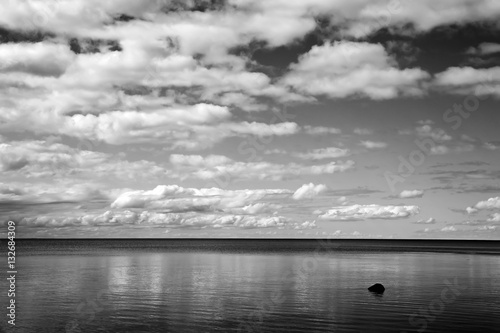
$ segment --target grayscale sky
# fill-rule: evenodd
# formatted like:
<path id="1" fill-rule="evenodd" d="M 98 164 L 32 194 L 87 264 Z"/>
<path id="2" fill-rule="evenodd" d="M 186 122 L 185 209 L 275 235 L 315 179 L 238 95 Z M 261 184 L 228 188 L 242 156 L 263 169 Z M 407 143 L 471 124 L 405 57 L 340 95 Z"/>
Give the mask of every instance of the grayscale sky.
<path id="1" fill-rule="evenodd" d="M 21 237 L 258 237 L 441 238 L 500 239 L 500 113 L 500 2 L 483 0 L 367 1 L 297 0 L 157 1 L 112 0 L 34 1 L 4 1 L 0 17 L 0 224 L 16 220 Z"/>

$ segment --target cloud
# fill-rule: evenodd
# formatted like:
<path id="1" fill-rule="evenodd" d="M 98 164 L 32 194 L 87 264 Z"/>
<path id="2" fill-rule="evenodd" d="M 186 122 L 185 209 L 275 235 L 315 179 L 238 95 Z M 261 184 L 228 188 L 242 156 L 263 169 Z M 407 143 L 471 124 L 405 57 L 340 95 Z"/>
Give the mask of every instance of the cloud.
<path id="1" fill-rule="evenodd" d="M 468 54 L 487 55 L 500 52 L 500 44 L 496 43 L 489 43 L 485 42 L 480 44 L 479 44 L 477 48 L 470 48 L 467 52 Z"/>
<path id="2" fill-rule="evenodd" d="M 423 230 L 417 232 L 417 233 L 432 236 L 433 238 L 438 237 L 444 238 L 449 237 L 455 239 L 470 239 L 471 235 L 474 235 L 474 237 L 480 237 L 486 239 L 495 239 L 499 234 L 494 232 L 498 230 L 497 226 L 484 225 L 486 226 L 479 226 L 471 228 L 458 228 L 455 226 L 447 226 L 440 229 L 436 229 L 426 228 Z"/>
<path id="3" fill-rule="evenodd" d="M 280 180 L 294 178 L 304 175 L 313 175 L 330 174 L 347 171 L 353 168 L 355 164 L 352 160 L 342 161 L 336 161 L 324 164 L 312 165 L 305 165 L 296 163 L 280 164 L 261 161 L 257 162 L 251 162 L 235 161 L 231 159 L 223 157 L 217 157 L 213 155 L 206 157 L 199 155 L 185 155 L 181 158 L 179 154 L 174 154 L 170 161 L 174 167 L 172 176 L 179 179 L 195 178 L 209 181 L 215 184 L 219 183 L 226 183 L 237 180 L 248 179 L 271 180 L 275 181 Z M 192 162 L 193 159 L 197 161 L 195 166 Z M 249 153 L 257 152 L 249 149 Z M 218 160 L 217 165 L 212 161 Z"/>
<path id="4" fill-rule="evenodd" d="M 293 199 L 298 200 L 309 198 L 307 199 L 313 198 L 319 194 L 325 192 L 327 189 L 326 185 L 322 184 L 316 185 L 312 183 L 308 183 L 310 184 L 305 184 L 303 185 L 295 191 L 293 195 Z"/>
<path id="5" fill-rule="evenodd" d="M 360 141 L 362 142 L 359 144 L 368 149 L 380 149 L 385 148 L 387 147 L 387 143 L 383 142 L 369 141 Z"/>
<path id="6" fill-rule="evenodd" d="M 170 172 L 154 162 L 142 160 L 132 161 L 125 160 L 121 156 L 87 150 L 82 150 L 59 143 L 51 142 L 44 140 L 13 141 L 0 144 L 0 169 L 6 174 L 12 175 L 17 174 L 29 178 L 38 178 L 69 177 L 75 179 L 82 178 L 109 177 L 122 179 L 153 178 L 164 177 Z"/>
<path id="7" fill-rule="evenodd" d="M 500 197 L 492 197 L 485 201 L 481 201 L 475 204 L 472 208 L 468 207 L 469 212 L 470 211 L 474 211 L 474 209 L 479 210 L 485 210 L 500 209 Z"/>
<path id="8" fill-rule="evenodd" d="M 417 136 L 423 138 L 430 138 L 435 141 L 438 142 L 444 142 L 452 140 L 452 137 L 442 129 L 438 128 L 434 128 L 429 124 L 424 124 L 424 125 L 417 127 L 416 127 L 415 131 Z"/>
<path id="9" fill-rule="evenodd" d="M 32 183 L 22 182 L 0 183 L 0 203 L 5 204 L 19 204 L 24 205 L 35 204 L 67 202 L 85 202 L 93 200 L 104 200 L 109 201 L 114 199 L 113 196 L 126 190 L 117 189 L 117 190 L 105 190 L 102 185 L 90 182 L 85 184 L 74 184 L 55 181 L 48 183 Z"/>
<path id="10" fill-rule="evenodd" d="M 51 227 L 74 226 L 118 226 L 131 224 L 147 228 L 153 226 L 204 228 L 202 227 L 221 228 L 235 227 L 242 228 L 282 228 L 288 226 L 294 228 L 298 224 L 289 224 L 287 220 L 281 216 L 226 215 L 208 214 L 203 215 L 195 214 L 184 214 L 153 212 L 144 211 L 138 212 L 126 210 L 121 212 L 113 211 L 107 211 L 101 214 L 89 214 L 81 216 L 47 216 L 47 215 L 28 217 L 24 217 L 15 224 L 31 227 Z"/>
<path id="11" fill-rule="evenodd" d="M 459 139 L 453 137 L 444 130 L 440 128 L 433 127 L 434 122 L 429 120 L 421 120 L 416 123 L 420 124 L 413 130 L 400 130 L 398 134 L 405 135 L 415 135 L 421 140 L 415 141 L 424 152 L 431 155 L 443 155 L 451 153 L 463 153 L 470 152 L 476 149 L 476 144 L 475 140 L 466 135 L 461 135 Z"/>
<path id="12" fill-rule="evenodd" d="M 28 73 L 41 76 L 58 77 L 63 74 L 74 59 L 75 55 L 70 50 L 68 46 L 49 42 L 40 42 L 38 43 L 12 43 L 0 44 L 0 70 L 3 72 L 19 72 Z"/>
<path id="13" fill-rule="evenodd" d="M 296 226 L 295 229 L 310 229 L 317 228 L 316 221 L 306 221 Z"/>
<path id="14" fill-rule="evenodd" d="M 474 214 L 478 212 L 478 210 L 476 208 L 472 207 L 469 207 L 465 208 L 465 210 L 467 213 L 468 214 Z"/>
<path id="15" fill-rule="evenodd" d="M 317 25 L 314 18 L 320 15 L 328 17 L 333 26 L 339 27 L 341 34 L 358 38 L 366 36 L 384 27 L 411 25 L 418 32 L 449 24 L 465 24 L 470 22 L 494 20 L 500 13 L 500 7 L 495 1 L 479 0 L 472 12 L 470 8 L 470 2 L 466 0 L 442 1 L 437 4 L 429 0 L 408 3 L 397 1 L 375 0 L 365 0 L 354 3 L 333 2 L 326 0 L 316 0 L 293 2 L 279 0 L 272 3 L 264 0 L 236 0 L 225 3 L 212 3 L 197 1 L 180 3 L 159 1 L 139 5 L 137 1 L 115 1 L 103 3 L 99 1 L 80 1 L 51 3 L 31 1 L 29 5 L 22 6 L 15 2 L 6 3 L 0 16 L 0 21 L 3 25 L 12 29 L 27 30 L 39 29 L 60 34 L 66 33 L 69 26 L 73 25 L 72 33 L 79 36 L 88 34 L 98 37 L 120 37 L 128 35 L 134 36 L 149 29 L 154 37 L 163 32 L 180 39 L 183 52 L 211 53 L 235 46 L 238 42 L 247 43 L 253 39 L 265 41 L 272 47 L 288 44 L 314 30 Z M 206 39 L 196 44 L 196 38 L 201 32 L 206 32 Z M 115 19 L 122 14 L 128 15 L 132 19 L 125 21 Z M 275 29 L 266 29 L 271 25 Z M 215 50 L 210 49 L 211 44 Z"/>
<path id="16" fill-rule="evenodd" d="M 294 153 L 293 156 L 303 159 L 308 160 L 330 159 L 334 158 L 345 157 L 350 155 L 350 149 L 343 149 L 335 147 L 328 147 L 326 148 L 322 148 L 314 149 L 305 153 Z"/>
<path id="17" fill-rule="evenodd" d="M 58 114 L 43 106 L 51 100 L 47 101 L 41 101 L 36 112 L 28 108 L 36 108 L 25 101 L 21 102 L 26 104 L 11 112 L 0 114 L 0 118 L 4 123 L 0 123 L 0 127 L 8 131 L 30 131 L 49 134 L 62 134 L 82 139 L 94 141 L 102 141 L 109 144 L 118 145 L 133 143 L 151 143 L 162 144 L 168 148 L 181 148 L 188 149 L 207 148 L 229 137 L 240 137 L 255 136 L 259 137 L 292 135 L 299 132 L 301 128 L 295 123 L 291 122 L 263 123 L 231 120 L 232 115 L 227 107 L 203 103 L 189 106 L 158 107 L 153 109 L 149 106 L 149 110 L 137 111 L 113 111 L 105 110 L 98 114 L 85 113 L 67 114 Z M 123 101 L 114 106 L 120 108 Z"/>
<path id="18" fill-rule="evenodd" d="M 491 215 L 487 220 L 489 222 L 500 222 L 500 213 L 495 213 Z"/>
<path id="19" fill-rule="evenodd" d="M 432 218 L 429 218 L 425 220 L 419 220 L 415 222 L 413 222 L 411 223 L 418 224 L 433 224 L 437 223 L 435 219 L 435 218 L 430 217 Z"/>
<path id="20" fill-rule="evenodd" d="M 340 98 L 355 95 L 365 96 L 374 99 L 389 99 L 394 98 L 402 94 L 407 95 L 419 95 L 423 93 L 419 85 L 421 81 L 428 78 L 429 74 L 419 69 L 405 69 L 401 70 L 393 66 L 393 61 L 380 44 L 372 44 L 361 42 L 340 41 L 332 44 L 328 43 L 321 46 L 315 46 L 307 53 L 301 56 L 298 62 L 290 66 L 290 71 L 282 80 L 283 84 L 294 88 L 303 93 L 314 95 L 323 95 L 333 98 Z"/>
<path id="21" fill-rule="evenodd" d="M 373 130 L 365 128 L 355 128 L 353 131 L 353 133 L 360 135 L 369 135 L 373 134 Z"/>
<path id="22" fill-rule="evenodd" d="M 499 95 L 500 79 L 500 67 L 495 67 L 487 68 L 459 67 L 451 67 L 442 72 L 435 75 L 434 86 L 438 89 L 452 93 L 477 96 Z M 475 100 L 470 100 L 468 108 L 474 107 Z"/>
<path id="23" fill-rule="evenodd" d="M 420 210 L 418 206 L 382 206 L 374 204 L 368 205 L 361 205 L 357 204 L 355 205 L 339 207 L 331 209 L 324 214 L 319 216 L 320 219 L 339 221 L 357 221 L 369 219 L 391 219 L 406 218 L 418 214 Z"/>
<path id="24" fill-rule="evenodd" d="M 264 151 L 264 154 L 267 155 L 274 155 L 278 154 L 280 155 L 287 154 L 287 151 L 280 149 L 274 148 L 276 149 L 269 149 Z"/>
<path id="25" fill-rule="evenodd" d="M 198 155 L 171 154 L 169 159 L 172 164 L 177 165 L 185 165 L 197 167 L 215 167 L 224 164 L 231 163 L 232 161 L 231 159 L 225 156 L 219 155 L 209 155 L 205 157 Z"/>
<path id="26" fill-rule="evenodd" d="M 472 214 L 477 214 L 481 211 L 483 211 L 500 210 L 500 197 L 492 197 L 487 200 L 483 201 L 480 201 L 474 205 L 466 208 L 465 211 L 466 209 L 467 214 L 471 215 Z M 493 212 L 495 213 L 490 214 L 488 218 L 485 220 L 488 222 L 499 222 L 500 220 L 500 213 L 496 212 Z"/>
<path id="27" fill-rule="evenodd" d="M 398 196 L 401 198 L 420 198 L 424 195 L 424 191 L 420 190 L 403 190 Z"/>
<path id="28" fill-rule="evenodd" d="M 483 145 L 483 147 L 489 150 L 496 151 L 496 150 L 500 150 L 500 142 L 496 141 L 497 142 L 485 142 Z"/>
<path id="29" fill-rule="evenodd" d="M 225 190 L 218 188 L 184 188 L 177 185 L 160 185 L 152 190 L 144 191 L 145 190 L 132 191 L 121 194 L 111 205 L 112 208 L 142 208 L 167 210 L 172 212 L 181 211 L 230 211 L 234 208 L 246 210 L 250 213 L 260 213 L 267 205 L 256 205 L 258 200 L 262 200 L 267 196 L 281 194 L 287 194 L 291 191 L 282 189 L 250 190 Z"/>
<path id="30" fill-rule="evenodd" d="M 303 128 L 304 132 L 310 135 L 317 135 L 336 134 L 340 134 L 341 130 L 337 128 L 326 127 L 322 126 L 315 126 L 305 125 Z"/>

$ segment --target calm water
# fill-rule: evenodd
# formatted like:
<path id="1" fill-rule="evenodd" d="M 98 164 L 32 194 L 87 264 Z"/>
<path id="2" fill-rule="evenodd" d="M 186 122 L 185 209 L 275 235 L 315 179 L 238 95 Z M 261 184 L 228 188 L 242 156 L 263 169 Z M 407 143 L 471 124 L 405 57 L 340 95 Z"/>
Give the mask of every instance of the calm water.
<path id="1" fill-rule="evenodd" d="M 405 250 L 382 251 L 372 243 L 364 247 L 332 246 L 329 251 L 315 251 L 300 243 L 267 241 L 244 243 L 238 241 L 208 242 L 178 241 L 175 246 L 160 246 L 152 241 L 142 240 L 133 243 L 117 241 L 71 242 L 27 241 L 18 243 L 17 308 L 16 332 L 425 332 L 496 332 L 500 331 L 500 260 L 497 243 L 489 250 L 480 250 L 490 254 L 468 253 L 472 247 L 462 243 L 465 253 L 414 252 L 420 247 L 416 243 Z M 382 296 L 369 293 L 366 288 L 376 282 L 382 282 L 387 288 Z M 443 246 L 435 243 L 434 250 L 443 251 Z M 2 296 L 7 286 L 2 278 Z M 3 330 L 8 331 L 6 321 L 2 320 Z M 7 305 L 3 296 L 2 308 Z M 421 249 L 430 250 L 421 244 Z"/>

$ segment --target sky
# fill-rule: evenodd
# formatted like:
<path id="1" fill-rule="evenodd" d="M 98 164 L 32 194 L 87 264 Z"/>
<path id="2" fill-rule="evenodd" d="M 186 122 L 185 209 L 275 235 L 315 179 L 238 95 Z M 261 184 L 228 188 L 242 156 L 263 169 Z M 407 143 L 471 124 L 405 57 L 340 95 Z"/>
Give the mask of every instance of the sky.
<path id="1" fill-rule="evenodd" d="M 0 17 L 0 222 L 6 234 L 8 220 L 16 221 L 17 237 L 62 238 L 151 237 L 406 238 L 500 239 L 500 113 L 500 2 L 491 0 L 392 1 L 274 0 L 179 1 L 94 0 L 48 1 L 4 1 Z"/>

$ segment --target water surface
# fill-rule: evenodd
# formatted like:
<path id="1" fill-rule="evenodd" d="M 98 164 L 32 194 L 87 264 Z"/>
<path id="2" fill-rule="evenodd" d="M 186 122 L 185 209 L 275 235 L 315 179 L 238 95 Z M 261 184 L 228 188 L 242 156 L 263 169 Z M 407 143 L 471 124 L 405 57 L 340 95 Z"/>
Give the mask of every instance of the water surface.
<path id="1" fill-rule="evenodd" d="M 446 252 L 446 247 L 436 243 L 434 247 L 421 245 L 421 253 L 415 243 L 406 250 L 399 248 L 389 251 L 380 245 L 363 246 L 331 245 L 328 249 L 309 243 L 290 241 L 280 244 L 272 240 L 250 242 L 253 248 L 238 240 L 169 242 L 141 240 L 140 241 L 55 241 L 20 241 L 18 255 L 17 332 L 419 332 L 494 332 L 500 325 L 500 258 L 497 245 L 481 246 L 471 244 Z M 382 282 L 388 290 L 382 295 L 371 294 L 366 288 L 376 282 Z"/>

